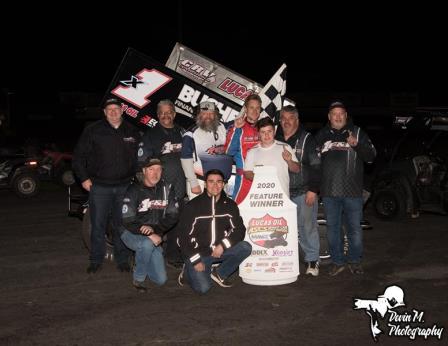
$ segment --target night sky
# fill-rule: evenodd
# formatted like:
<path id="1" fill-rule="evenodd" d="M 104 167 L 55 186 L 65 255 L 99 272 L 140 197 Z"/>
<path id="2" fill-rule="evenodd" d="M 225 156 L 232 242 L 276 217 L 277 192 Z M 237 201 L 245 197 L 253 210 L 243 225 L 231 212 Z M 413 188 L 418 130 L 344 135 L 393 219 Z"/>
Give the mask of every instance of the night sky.
<path id="1" fill-rule="evenodd" d="M 110 82 L 128 47 L 132 47 L 164 63 L 177 41 L 261 84 L 265 84 L 283 62 L 288 64 L 288 93 L 322 91 L 414 91 L 437 98 L 439 103 L 446 99 L 448 75 L 446 54 L 447 32 L 443 10 L 435 8 L 427 10 L 420 7 L 394 9 L 371 3 L 364 3 L 349 9 L 318 4 L 313 8 L 277 1 L 271 6 L 237 1 L 221 3 L 165 1 L 157 6 L 150 2 L 133 7 L 106 4 L 100 11 L 79 3 L 61 3 L 60 7 L 44 8 L 40 7 L 21 9 L 12 9 L 1 24 L 3 45 L 0 68 L 0 83 L 3 88 L 41 92 L 47 90 L 104 92 Z"/>

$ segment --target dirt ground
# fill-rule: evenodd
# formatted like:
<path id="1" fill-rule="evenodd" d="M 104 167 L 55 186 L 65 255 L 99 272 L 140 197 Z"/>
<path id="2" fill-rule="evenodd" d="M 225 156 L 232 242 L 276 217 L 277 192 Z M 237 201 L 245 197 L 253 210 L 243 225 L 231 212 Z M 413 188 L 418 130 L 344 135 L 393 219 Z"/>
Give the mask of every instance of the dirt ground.
<path id="1" fill-rule="evenodd" d="M 102 271 L 92 276 L 85 273 L 89 258 L 81 240 L 79 220 L 67 217 L 66 192 L 61 188 L 49 187 L 33 200 L 20 200 L 8 191 L 0 191 L 0 293 L 0 345 L 150 345 L 155 344 L 184 345 L 282 345 L 286 344 L 319 345 L 339 345 L 374 344 L 370 332 L 370 318 L 364 311 L 353 310 L 353 298 L 375 299 L 390 285 L 398 285 L 404 290 L 406 306 L 395 310 L 410 312 L 414 309 L 425 314 L 419 326 L 431 327 L 435 324 L 444 328 L 442 343 L 433 336 L 425 340 L 422 336 L 413 341 L 405 336 L 388 336 L 387 321 L 380 318 L 380 328 L 387 333 L 379 336 L 379 344 L 386 345 L 408 344 L 425 345 L 446 343 L 448 322 L 448 217 L 425 214 L 417 219 L 391 223 L 383 222 L 366 213 L 374 228 L 365 232 L 364 276 L 356 277 L 346 271 L 333 279 L 326 275 L 327 267 L 321 266 L 321 275 L 316 278 L 300 275 L 296 282 L 288 285 L 266 287 L 246 285 L 236 276 L 236 285 L 229 289 L 214 287 L 206 296 L 198 296 L 188 287 L 178 287 L 176 270 L 168 269 L 169 280 L 164 287 L 154 287 L 146 294 L 138 293 L 131 285 L 131 275 L 118 272 L 113 262 L 106 262 Z"/>

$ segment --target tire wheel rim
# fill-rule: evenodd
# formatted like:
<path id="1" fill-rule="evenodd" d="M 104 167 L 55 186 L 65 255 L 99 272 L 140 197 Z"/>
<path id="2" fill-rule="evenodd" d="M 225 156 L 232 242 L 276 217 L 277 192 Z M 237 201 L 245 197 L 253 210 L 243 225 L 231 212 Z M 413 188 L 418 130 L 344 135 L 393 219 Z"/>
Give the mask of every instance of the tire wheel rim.
<path id="1" fill-rule="evenodd" d="M 30 194 L 34 192 L 36 187 L 36 184 L 33 179 L 29 178 L 25 178 L 20 181 L 18 185 L 19 189 L 20 192 L 24 194 Z"/>
<path id="2" fill-rule="evenodd" d="M 390 216 L 395 214 L 397 209 L 397 204 L 395 200 L 391 198 L 389 198 L 385 197 L 381 199 L 379 205 L 379 209 L 380 213 L 386 216 Z"/>

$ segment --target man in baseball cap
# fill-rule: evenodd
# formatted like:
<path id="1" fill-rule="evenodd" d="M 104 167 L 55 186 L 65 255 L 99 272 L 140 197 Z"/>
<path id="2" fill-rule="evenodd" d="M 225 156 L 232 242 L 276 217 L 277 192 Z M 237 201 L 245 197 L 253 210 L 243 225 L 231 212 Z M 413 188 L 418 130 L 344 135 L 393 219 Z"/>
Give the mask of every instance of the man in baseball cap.
<path id="1" fill-rule="evenodd" d="M 145 161 L 145 162 L 142 166 L 143 168 L 147 168 L 152 166 L 154 165 L 158 165 L 162 166 L 162 161 L 156 158 L 150 158 Z"/>
<path id="2" fill-rule="evenodd" d="M 121 224 L 121 204 L 127 188 L 135 174 L 138 166 L 137 158 L 138 144 L 140 140 L 140 135 L 137 128 L 123 118 L 123 110 L 118 99 L 113 98 L 106 100 L 103 105 L 104 118 L 86 127 L 83 132 L 74 151 L 73 164 L 74 171 L 80 180 L 84 189 L 90 192 L 89 199 L 91 230 L 90 262 L 86 273 L 93 274 L 100 270 L 106 253 L 105 235 L 108 230 L 107 224 L 110 224 L 114 235 L 114 255 L 118 270 L 125 272 L 130 272 L 129 259 L 130 252 L 119 238 L 119 228 Z"/>
<path id="3" fill-rule="evenodd" d="M 210 101 L 205 101 L 200 103 L 199 108 L 201 110 L 214 111 L 216 112 L 218 110 L 216 104 Z"/>
<path id="4" fill-rule="evenodd" d="M 110 98 L 106 100 L 103 105 L 103 108 L 104 110 L 107 106 L 112 105 L 117 105 L 121 107 L 122 102 L 119 100 L 115 98 Z"/>
<path id="5" fill-rule="evenodd" d="M 338 101 L 335 101 L 331 103 L 329 107 L 329 112 L 335 108 L 341 108 L 345 110 L 346 112 L 347 110 L 345 106 L 342 102 Z"/>
<path id="6" fill-rule="evenodd" d="M 167 279 L 165 261 L 161 245 L 164 235 L 176 224 L 178 215 L 178 205 L 173 187 L 162 179 L 162 162 L 158 159 L 152 158 L 147 160 L 142 164 L 143 174 L 142 182 L 135 182 L 129 186 L 125 194 L 122 207 L 123 227 L 121 231 L 121 239 L 127 247 L 135 251 L 135 268 L 133 274 L 133 286 L 140 292 L 147 291 L 146 279 L 148 278 L 157 285 L 163 285 Z"/>
<path id="7" fill-rule="evenodd" d="M 321 174 L 320 195 L 323 201 L 326 216 L 328 241 L 332 263 L 329 272 L 329 276 L 335 276 L 344 271 L 347 265 L 352 273 L 358 275 L 364 273 L 361 263 L 363 256 L 363 237 L 361 223 L 363 212 L 363 186 L 364 164 L 372 162 L 376 155 L 376 151 L 367 134 L 359 127 L 347 121 L 347 111 L 345 105 L 339 101 L 329 104 L 328 124 L 317 133 L 316 140 L 320 151 L 321 163 Z M 343 234 L 342 223 L 344 225 L 349 245 L 348 254 L 343 253 Z"/>

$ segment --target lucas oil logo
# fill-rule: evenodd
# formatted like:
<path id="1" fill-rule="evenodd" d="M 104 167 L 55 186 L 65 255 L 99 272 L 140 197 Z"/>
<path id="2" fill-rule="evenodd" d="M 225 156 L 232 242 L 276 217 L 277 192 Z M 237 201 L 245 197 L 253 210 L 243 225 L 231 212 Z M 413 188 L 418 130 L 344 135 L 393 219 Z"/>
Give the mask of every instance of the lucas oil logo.
<path id="1" fill-rule="evenodd" d="M 252 243 L 265 248 L 273 248 L 279 246 L 285 246 L 289 243 L 286 242 L 288 231 L 288 227 L 286 219 L 282 217 L 280 218 L 275 218 L 268 214 L 267 214 L 261 218 L 254 218 L 250 219 L 249 223 L 248 232 L 249 237 Z"/>

